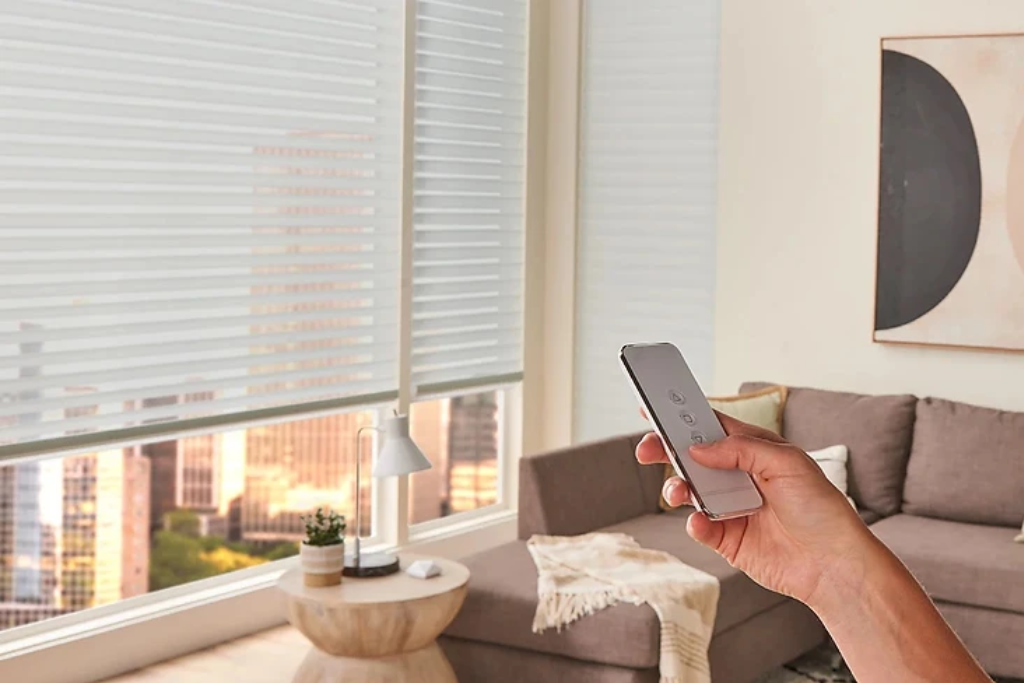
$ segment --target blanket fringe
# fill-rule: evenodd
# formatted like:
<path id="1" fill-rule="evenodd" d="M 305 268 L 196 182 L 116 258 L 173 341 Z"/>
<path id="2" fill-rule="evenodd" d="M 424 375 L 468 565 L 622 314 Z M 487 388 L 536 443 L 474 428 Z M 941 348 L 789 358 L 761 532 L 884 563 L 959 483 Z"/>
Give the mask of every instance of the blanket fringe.
<path id="1" fill-rule="evenodd" d="M 558 632 L 565 626 L 582 617 L 604 609 L 621 601 L 634 602 L 634 597 L 629 592 L 620 588 L 595 593 L 575 594 L 547 593 L 540 598 L 532 626 L 533 632 L 538 634 L 549 628 L 555 627 Z"/>

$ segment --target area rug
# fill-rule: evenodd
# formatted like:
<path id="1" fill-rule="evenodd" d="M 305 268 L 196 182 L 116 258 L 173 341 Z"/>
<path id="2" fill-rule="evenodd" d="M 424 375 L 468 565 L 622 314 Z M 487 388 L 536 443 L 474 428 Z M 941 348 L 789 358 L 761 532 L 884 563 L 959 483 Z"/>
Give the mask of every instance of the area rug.
<path id="1" fill-rule="evenodd" d="M 828 644 L 788 664 L 757 679 L 756 683 L 855 683 L 855 680 L 846 667 L 834 646 Z M 1017 679 L 995 678 L 996 683 L 1024 683 Z"/>

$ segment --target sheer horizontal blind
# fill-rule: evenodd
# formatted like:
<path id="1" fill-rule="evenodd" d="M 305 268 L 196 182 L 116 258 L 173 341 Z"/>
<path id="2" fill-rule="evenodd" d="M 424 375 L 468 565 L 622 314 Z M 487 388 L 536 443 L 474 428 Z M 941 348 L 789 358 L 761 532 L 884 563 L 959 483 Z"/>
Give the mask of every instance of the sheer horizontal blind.
<path id="1" fill-rule="evenodd" d="M 643 429 L 636 402 L 615 360 L 622 344 L 639 341 L 670 341 L 679 346 L 701 383 L 709 382 L 712 374 L 717 148 L 719 0 L 647 0 L 633 3 L 596 0 L 585 3 L 582 66 L 579 211 L 576 301 L 574 439 L 586 440 Z"/>
<path id="2" fill-rule="evenodd" d="M 414 203 L 412 373 L 414 390 L 421 395 L 520 379 L 522 367 L 525 109 L 527 5 L 525 0 L 417 0 Z"/>
<path id="3" fill-rule="evenodd" d="M 397 313 L 403 6 L 391 0 L 173 0 L 5 0 L 0 6 L 0 457 L 70 437 L 111 433 L 284 406 L 290 411 L 391 398 L 397 391 Z"/>

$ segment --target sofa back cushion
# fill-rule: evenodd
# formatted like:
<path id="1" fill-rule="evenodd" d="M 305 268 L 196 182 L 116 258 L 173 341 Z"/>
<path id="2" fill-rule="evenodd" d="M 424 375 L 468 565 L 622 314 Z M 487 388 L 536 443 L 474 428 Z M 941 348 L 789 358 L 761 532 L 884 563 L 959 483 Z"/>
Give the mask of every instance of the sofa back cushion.
<path id="1" fill-rule="evenodd" d="M 657 498 L 652 495 L 645 496 L 639 465 L 633 454 L 640 435 L 628 435 L 577 445 L 551 452 L 521 458 L 519 465 L 519 500 L 518 521 L 520 538 L 525 540 L 534 534 L 563 535 L 577 535 L 625 521 L 657 510 Z M 647 467 L 655 473 L 647 473 L 648 478 L 660 476 L 661 467 Z"/>
<path id="2" fill-rule="evenodd" d="M 913 431 L 916 397 L 909 395 L 874 396 L 851 393 L 790 387 L 783 416 L 783 437 L 806 450 L 816 450 L 839 444 L 848 446 L 848 492 L 859 508 L 870 510 L 884 517 L 899 513 Z M 765 387 L 769 383 L 745 383 L 739 390 L 743 392 Z"/>
<path id="3" fill-rule="evenodd" d="M 1024 413 L 1008 412 L 926 397 L 917 403 L 914 437 L 903 496 L 903 509 L 905 513 L 962 522 L 1017 527 L 1024 518 Z"/>

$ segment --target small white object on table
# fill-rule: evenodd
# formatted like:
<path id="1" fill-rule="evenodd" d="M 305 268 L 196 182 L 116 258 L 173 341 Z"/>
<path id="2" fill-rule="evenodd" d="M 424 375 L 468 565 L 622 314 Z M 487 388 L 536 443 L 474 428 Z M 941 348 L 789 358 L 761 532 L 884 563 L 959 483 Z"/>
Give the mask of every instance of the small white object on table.
<path id="1" fill-rule="evenodd" d="M 405 570 L 407 574 L 416 578 L 423 579 L 432 578 L 441 574 L 441 567 L 435 561 L 423 559 L 412 562 Z"/>
<path id="2" fill-rule="evenodd" d="M 376 683 L 380 682 L 457 683 L 450 665 L 435 640 L 457 614 L 465 598 L 469 576 L 468 567 L 450 560 L 403 554 L 400 559 L 403 569 L 419 559 L 435 562 L 441 574 L 429 580 L 416 579 L 404 572 L 381 578 L 345 578 L 339 586 L 317 588 L 305 586 L 300 569 L 287 571 L 277 583 L 287 598 L 287 616 L 290 623 L 312 642 L 313 647 L 294 676 L 293 683 Z"/>

